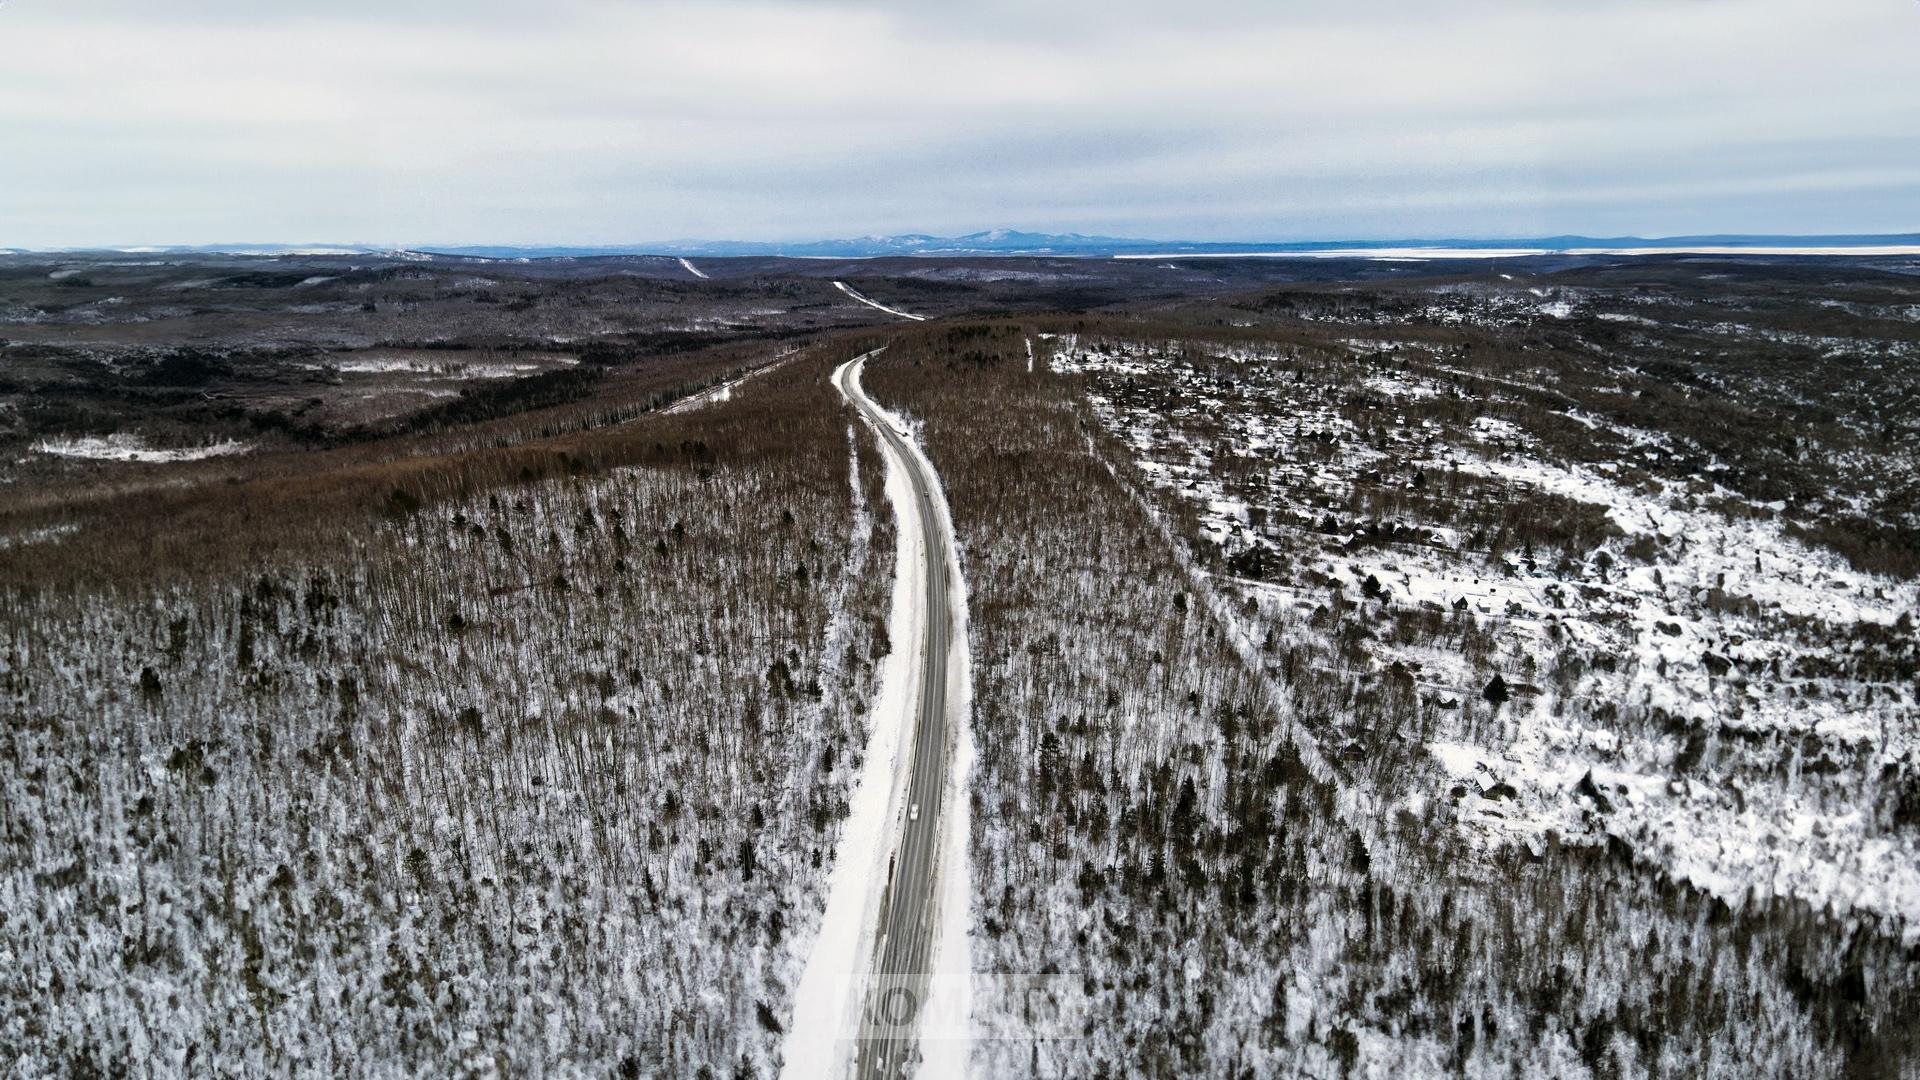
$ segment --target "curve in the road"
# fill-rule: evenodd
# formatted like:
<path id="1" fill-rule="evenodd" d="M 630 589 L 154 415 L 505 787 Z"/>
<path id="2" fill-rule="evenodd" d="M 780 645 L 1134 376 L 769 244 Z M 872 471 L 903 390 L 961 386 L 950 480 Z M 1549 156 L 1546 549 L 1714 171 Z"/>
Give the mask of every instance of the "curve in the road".
<path id="1" fill-rule="evenodd" d="M 912 1023 L 887 1023 L 903 992 L 915 1004 L 926 1001 L 932 946 L 936 936 L 938 872 L 952 729 L 948 712 L 948 664 L 954 621 L 949 605 L 949 584 L 957 575 L 948 518 L 935 503 L 940 491 L 923 456 L 915 452 L 893 420 L 866 395 L 859 381 L 865 357 L 841 369 L 837 385 L 843 395 L 860 411 L 877 434 L 891 467 L 902 469 L 912 488 L 911 511 L 918 519 L 925 570 L 925 641 L 894 644 L 918 649 L 923 664 L 913 730 L 905 806 L 895 808 L 899 831 L 875 937 L 875 953 L 856 1051 L 856 1076 L 899 1075 L 901 1063 L 913 1053 Z"/>

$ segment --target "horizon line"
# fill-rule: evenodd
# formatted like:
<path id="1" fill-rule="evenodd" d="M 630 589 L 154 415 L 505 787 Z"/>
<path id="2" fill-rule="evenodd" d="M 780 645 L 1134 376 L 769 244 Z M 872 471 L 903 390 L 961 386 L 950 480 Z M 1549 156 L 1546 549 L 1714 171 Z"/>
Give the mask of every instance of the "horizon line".
<path id="1" fill-rule="evenodd" d="M 1564 233 L 1542 236 L 1355 237 L 1331 239 L 1166 239 L 1082 233 L 1051 233 L 1009 229 L 989 229 L 948 235 L 914 232 L 794 240 L 686 239 L 625 242 L 572 242 L 560 241 L 385 244 L 360 241 L 225 241 L 200 243 L 99 244 L 21 247 L 0 246 L 0 254 L 14 255 L 195 253 L 199 254 L 370 255 L 396 253 L 463 255 L 478 251 L 563 252 L 676 256 L 698 248 L 753 248 L 762 250 L 706 257 L 776 257 L 784 249 L 872 245 L 911 240 L 931 254 L 945 254 L 934 245 L 983 238 L 1017 245 L 1003 254 L 1019 255 L 1018 240 L 1030 238 L 1037 247 L 1072 247 L 1090 251 L 1117 246 L 1210 249 L 1213 256 L 1343 252 L 1370 253 L 1384 249 L 1419 251 L 1502 251 L 1512 255 L 1626 254 L 1643 250 L 1683 252 L 1685 244 L 1711 245 L 1718 254 L 1764 247 L 1793 248 L 1798 241 L 1817 249 L 1909 248 L 1920 244 L 1920 230 L 1848 233 L 1696 233 L 1655 236 Z M 1134 251 L 1115 257 L 1138 258 L 1194 256 L 1208 251 Z M 903 249 L 882 254 L 908 257 L 915 252 Z M 1901 255 L 1920 252 L 1886 250 L 1882 253 Z M 967 254 L 995 254 L 976 248 Z"/>

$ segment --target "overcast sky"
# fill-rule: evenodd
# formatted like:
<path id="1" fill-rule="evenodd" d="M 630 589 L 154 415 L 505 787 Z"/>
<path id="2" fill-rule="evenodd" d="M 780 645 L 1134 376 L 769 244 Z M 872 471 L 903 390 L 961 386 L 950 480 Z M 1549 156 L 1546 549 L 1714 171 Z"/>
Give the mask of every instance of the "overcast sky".
<path id="1" fill-rule="evenodd" d="M 0 0 L 0 247 L 282 242 L 614 244 L 686 238 L 783 240 L 1003 227 L 1178 239 L 1332 239 L 1920 231 L 1920 4 L 1912 0 L 1533 0 L 1529 2 L 992 2 L 983 4 L 809 0 L 667 4 L 605 0 L 337 0 L 300 4 L 253 0 Z"/>

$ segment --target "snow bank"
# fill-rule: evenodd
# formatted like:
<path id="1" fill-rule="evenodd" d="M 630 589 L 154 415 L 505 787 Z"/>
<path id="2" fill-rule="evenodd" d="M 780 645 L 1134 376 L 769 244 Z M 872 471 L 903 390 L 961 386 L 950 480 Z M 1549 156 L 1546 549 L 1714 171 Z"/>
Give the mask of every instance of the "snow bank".
<path id="1" fill-rule="evenodd" d="M 938 988 L 939 1017 L 923 1012 L 918 1046 L 922 1061 L 916 1075 L 922 1080 L 956 1080 L 967 1075 L 974 1035 L 972 928 L 972 876 L 969 855 L 971 832 L 969 787 L 976 757 L 973 740 L 969 626 L 966 585 L 961 569 L 949 506 L 942 479 L 926 457 L 919 441 L 908 441 L 909 450 L 931 481 L 931 496 L 938 519 L 935 531 L 950 548 L 946 557 L 953 568 L 948 587 L 948 606 L 954 622 L 949 642 L 947 704 L 953 741 L 948 757 L 948 774 L 941 805 L 948 809 L 937 861 L 934 916 L 938 925 L 929 956 L 930 986 Z M 896 427 L 904 425 L 903 417 L 881 410 Z M 941 1025 L 938 1036 L 925 1029 L 928 1022 Z"/>
<path id="2" fill-rule="evenodd" d="M 894 591 L 887 632 L 894 646 L 883 661 L 860 772 L 850 797 L 850 812 L 840 836 L 824 916 L 795 995 L 795 1010 L 783 1044 L 783 1075 L 796 1080 L 842 1075 L 849 1065 L 872 949 L 872 936 L 885 883 L 891 807 L 911 772 L 900 765 L 910 751 L 911 726 L 903 721 L 912 715 L 922 672 L 918 654 L 906 644 L 924 640 L 927 614 L 919 599 L 925 595 L 924 562 L 919 556 L 926 542 L 908 475 L 882 440 L 887 466 L 885 489 L 896 519 Z M 858 377 L 847 369 L 865 359 L 864 355 L 835 369 L 833 381 L 845 391 L 845 382 Z"/>

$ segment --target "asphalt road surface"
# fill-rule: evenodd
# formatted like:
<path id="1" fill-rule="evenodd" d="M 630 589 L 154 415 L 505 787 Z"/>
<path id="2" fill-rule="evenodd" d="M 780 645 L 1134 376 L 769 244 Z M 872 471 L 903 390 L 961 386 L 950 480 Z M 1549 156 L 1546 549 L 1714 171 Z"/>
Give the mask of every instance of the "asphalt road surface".
<path id="1" fill-rule="evenodd" d="M 854 1072 L 861 1077 L 900 1076 L 913 1053 L 911 1017 L 927 991 L 930 953 L 935 931 L 936 862 L 945 808 L 942 803 L 948 768 L 947 672 L 952 626 L 948 600 L 953 544 L 933 499 L 933 479 L 927 466 L 860 387 L 859 375 L 870 352 L 843 369 L 838 388 L 871 422 L 893 467 L 904 469 L 914 495 L 909 509 L 917 518 L 926 593 L 919 641 L 893 643 L 896 648 L 918 649 L 923 664 L 913 725 L 911 767 L 905 806 L 894 808 L 898 833 L 882 904 L 867 1001 L 863 1005 Z"/>

